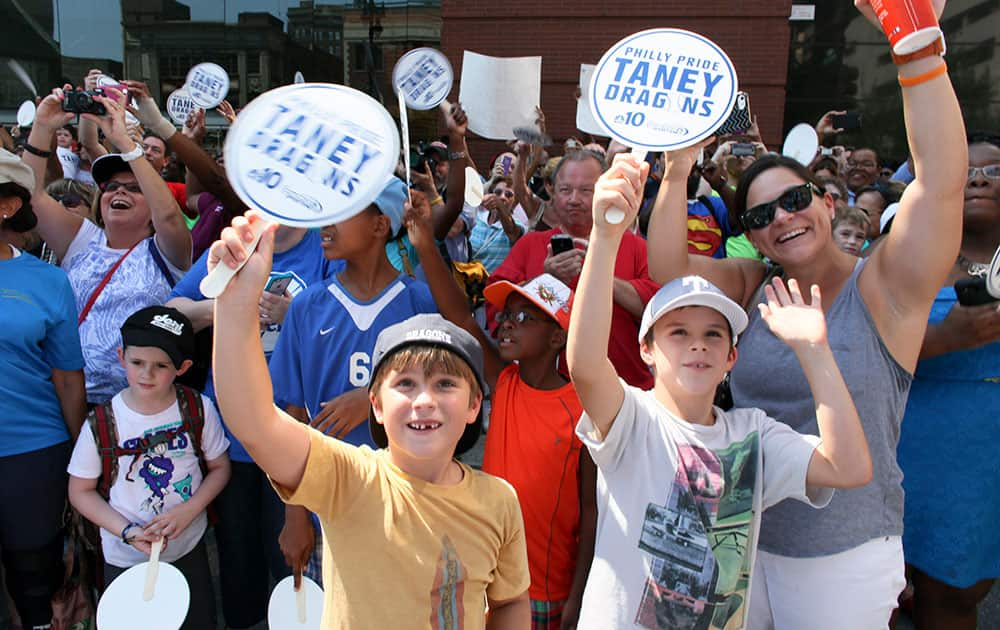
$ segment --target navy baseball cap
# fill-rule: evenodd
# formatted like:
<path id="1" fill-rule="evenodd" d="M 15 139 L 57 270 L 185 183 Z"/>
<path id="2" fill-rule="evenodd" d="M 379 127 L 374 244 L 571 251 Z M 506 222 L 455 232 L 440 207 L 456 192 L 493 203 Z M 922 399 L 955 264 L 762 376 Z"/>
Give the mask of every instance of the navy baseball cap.
<path id="1" fill-rule="evenodd" d="M 396 352 L 410 346 L 438 346 L 453 352 L 469 365 L 473 372 L 481 390 L 485 393 L 485 384 L 482 349 L 478 341 L 468 332 L 437 314 L 420 314 L 386 328 L 379 334 L 372 357 L 372 375 L 376 374 L 386 359 Z M 481 407 L 475 421 L 471 424 L 467 425 L 455 448 L 455 456 L 460 455 L 473 447 L 482 433 L 483 411 Z M 384 427 L 376 421 L 373 413 L 370 409 L 369 428 L 373 441 L 380 448 L 387 448 L 388 442 Z"/>

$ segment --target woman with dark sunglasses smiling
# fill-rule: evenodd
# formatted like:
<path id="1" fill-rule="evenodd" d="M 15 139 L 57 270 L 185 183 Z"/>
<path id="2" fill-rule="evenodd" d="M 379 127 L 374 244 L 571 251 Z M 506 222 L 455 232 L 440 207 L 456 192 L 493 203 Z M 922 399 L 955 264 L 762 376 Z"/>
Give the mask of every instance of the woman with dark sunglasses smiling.
<path id="1" fill-rule="evenodd" d="M 40 148 L 50 146 L 52 134 L 75 115 L 62 110 L 63 90 L 57 88 L 40 102 L 23 159 L 35 173 L 35 189 L 32 197 L 41 236 L 58 257 L 69 278 L 77 302 L 79 333 L 84 351 L 87 398 L 92 405 L 106 401 L 126 386 L 125 374 L 116 354 L 121 339 L 107 331 L 117 331 L 129 315 L 142 307 L 164 303 L 173 285 L 191 265 L 192 238 L 167 184 L 143 156 L 142 148 L 127 134 L 124 105 L 111 97 L 95 96 L 106 109 L 106 115 L 82 114 L 83 118 L 96 123 L 112 143 L 123 152 L 100 157 L 92 164 L 92 175 L 100 190 L 95 208 L 95 222 L 71 213 L 44 190 L 46 152 Z"/>
<path id="2" fill-rule="evenodd" d="M 892 230 L 871 257 L 863 260 L 839 250 L 831 234 L 834 203 L 810 171 L 792 159 L 772 155 L 756 161 L 741 177 L 732 214 L 759 252 L 779 266 L 772 272 L 821 290 L 831 346 L 864 425 L 874 465 L 873 481 L 861 488 L 837 491 L 830 505 L 820 511 L 785 501 L 763 512 L 750 606 L 750 627 L 830 629 L 886 627 L 905 582 L 902 551 L 903 509 L 902 475 L 896 461 L 896 443 L 931 304 L 958 255 L 968 157 L 961 111 L 938 48 L 928 48 L 918 59 L 897 59 L 909 145 L 918 177 L 902 197 Z M 666 173 L 649 228 L 649 272 L 658 283 L 689 275 L 702 275 L 748 309 L 751 322 L 739 341 L 739 355 L 731 374 L 732 396 L 737 407 L 757 407 L 802 433 L 817 434 L 814 402 L 794 355 L 767 329 L 758 312 L 762 284 L 772 271 L 763 263 L 746 259 L 713 259 L 687 254 L 683 183 L 699 152 L 698 146 L 669 155 Z M 867 0 L 855 2 L 870 21 L 878 23 Z M 945 1 L 932 0 L 939 16 Z"/>

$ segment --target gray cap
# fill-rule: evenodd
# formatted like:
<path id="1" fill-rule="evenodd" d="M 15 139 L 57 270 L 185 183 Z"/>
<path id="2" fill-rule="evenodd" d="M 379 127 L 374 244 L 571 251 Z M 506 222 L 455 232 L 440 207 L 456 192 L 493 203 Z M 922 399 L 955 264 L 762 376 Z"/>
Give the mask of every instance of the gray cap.
<path id="1" fill-rule="evenodd" d="M 638 340 L 641 343 L 656 321 L 671 310 L 687 306 L 704 306 L 716 310 L 726 318 L 732 330 L 734 344 L 737 335 L 743 332 L 749 322 L 745 310 L 728 297 L 714 285 L 700 276 L 687 276 L 672 280 L 663 286 L 646 305 L 641 322 Z"/>
<path id="2" fill-rule="evenodd" d="M 429 345 L 442 347 L 456 354 L 470 366 L 482 391 L 485 391 L 485 385 L 482 348 L 477 340 L 468 332 L 437 314 L 418 314 L 404 321 L 385 328 L 378 336 L 372 358 L 372 375 L 376 374 L 386 358 L 406 347 L 414 345 Z M 467 426 L 455 449 L 455 456 L 460 455 L 474 446 L 482 430 L 482 407 L 475 422 Z M 384 427 L 375 420 L 374 414 L 370 412 L 369 419 L 369 428 L 374 443 L 380 448 L 386 448 L 388 442 Z"/>

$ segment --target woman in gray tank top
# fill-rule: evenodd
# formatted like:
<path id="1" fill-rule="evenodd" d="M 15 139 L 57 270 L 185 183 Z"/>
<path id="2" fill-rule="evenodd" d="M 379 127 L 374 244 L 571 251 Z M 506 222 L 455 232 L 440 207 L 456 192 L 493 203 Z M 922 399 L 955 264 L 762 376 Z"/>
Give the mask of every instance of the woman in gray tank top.
<path id="1" fill-rule="evenodd" d="M 831 345 L 865 427 L 874 465 L 874 480 L 864 488 L 838 491 L 827 509 L 809 511 L 782 502 L 763 515 L 751 600 L 750 628 L 885 628 L 904 583 L 901 539 L 903 502 L 900 472 L 895 453 L 904 406 L 932 304 L 958 253 L 967 155 L 963 119 L 941 57 L 930 55 L 898 66 L 902 83 L 920 82 L 902 90 L 906 126 L 917 178 L 904 194 L 891 232 L 871 257 L 863 261 L 838 249 L 832 237 L 833 201 L 807 169 L 794 160 L 773 155 L 758 160 L 742 175 L 731 214 L 759 252 L 782 267 L 777 272 L 803 286 L 818 285 L 824 297 Z M 799 363 L 761 323 L 756 307 L 768 269 L 762 262 L 746 259 L 715 259 L 687 254 L 685 184 L 700 149 L 695 147 L 668 155 L 667 169 L 649 226 L 649 272 L 657 283 L 688 275 L 704 276 L 750 311 L 751 323 L 739 342 L 739 358 L 732 372 L 733 397 L 736 407 L 757 407 L 803 433 L 818 433 L 812 399 Z M 934 2 L 939 14 L 944 2 Z"/>

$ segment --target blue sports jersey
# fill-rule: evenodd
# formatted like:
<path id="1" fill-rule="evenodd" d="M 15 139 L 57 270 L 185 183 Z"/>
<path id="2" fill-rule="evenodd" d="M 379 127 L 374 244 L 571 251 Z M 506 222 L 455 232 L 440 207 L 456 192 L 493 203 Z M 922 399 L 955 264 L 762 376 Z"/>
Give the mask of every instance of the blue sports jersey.
<path id="1" fill-rule="evenodd" d="M 292 302 L 285 318 L 283 330 L 269 364 L 276 404 L 283 408 L 292 405 L 305 408 L 312 418 L 322 409 L 320 404 L 353 389 L 367 386 L 371 377 L 371 356 L 379 333 L 385 328 L 420 313 L 438 312 L 427 285 L 402 274 L 372 300 L 365 302 L 357 301 L 334 276 L 327 286 L 313 285 Z M 362 423 L 343 439 L 349 444 L 374 446 L 366 423 Z"/>
<path id="2" fill-rule="evenodd" d="M 321 283 L 344 268 L 344 262 L 340 260 L 328 260 L 324 258 L 318 231 L 309 230 L 299 243 L 287 251 L 273 254 L 271 278 L 290 277 L 282 282 L 287 284 L 287 291 L 294 299 L 308 287 L 316 283 Z M 208 250 L 206 250 L 180 282 L 175 287 L 168 298 L 182 297 L 199 301 L 205 299 L 199 288 L 201 281 L 207 274 L 207 262 Z M 231 460 L 251 463 L 252 459 L 240 443 L 230 432 L 223 419 L 225 433 L 231 444 L 229 453 Z M 269 360 L 283 326 L 274 324 L 262 331 L 262 342 L 265 352 L 265 358 Z M 214 381 L 210 372 L 205 387 L 204 394 L 215 403 Z"/>
<path id="3" fill-rule="evenodd" d="M 75 298 L 65 272 L 28 254 L 22 254 L 0 262 L 0 375 L 0 419 L 0 457 L 21 454 L 49 447 L 70 440 L 59 399 L 52 381 L 52 370 L 73 371 L 83 369 L 84 365 L 77 327 L 77 312 Z"/>

